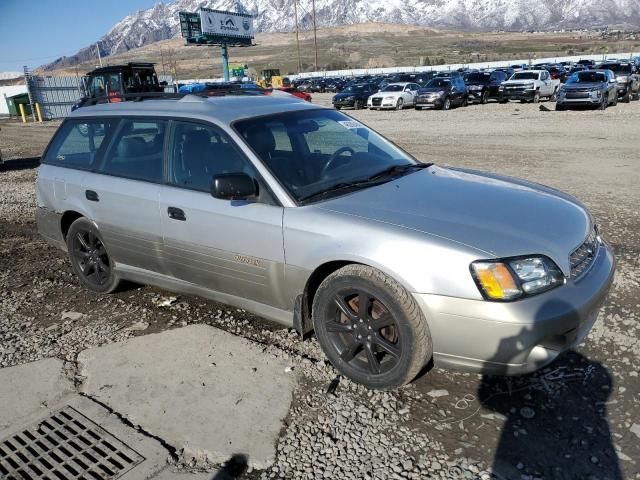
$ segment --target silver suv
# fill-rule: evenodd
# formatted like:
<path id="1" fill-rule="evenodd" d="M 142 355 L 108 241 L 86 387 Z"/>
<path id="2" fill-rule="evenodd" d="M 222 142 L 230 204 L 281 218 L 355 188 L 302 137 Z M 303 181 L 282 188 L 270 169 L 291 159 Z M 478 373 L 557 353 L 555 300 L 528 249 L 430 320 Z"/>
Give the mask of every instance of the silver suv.
<path id="1" fill-rule="evenodd" d="M 372 388 L 393 388 L 411 381 L 428 363 L 486 373 L 509 374 L 529 372 L 551 362 L 563 351 L 581 342 L 593 325 L 614 276 L 614 254 L 600 236 L 587 209 L 571 196 L 536 184 L 500 176 L 421 163 L 361 123 L 337 111 L 282 97 L 227 97 L 205 98 L 190 95 L 180 99 L 163 99 L 100 105 L 78 109 L 62 124 L 44 153 L 37 181 L 39 231 L 48 241 L 69 252 L 70 261 L 82 284 L 95 292 L 110 293 L 125 279 L 180 292 L 199 295 L 242 308 L 305 333 L 314 332 L 331 363 L 345 375 Z"/>

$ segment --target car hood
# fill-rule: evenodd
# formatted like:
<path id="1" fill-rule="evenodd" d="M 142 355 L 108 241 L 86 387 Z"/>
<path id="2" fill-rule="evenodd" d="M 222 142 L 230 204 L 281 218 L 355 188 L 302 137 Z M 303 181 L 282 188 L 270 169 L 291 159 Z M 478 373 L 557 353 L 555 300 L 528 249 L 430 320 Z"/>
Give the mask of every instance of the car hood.
<path id="1" fill-rule="evenodd" d="M 334 97 L 334 99 L 342 99 L 350 97 L 356 97 L 363 96 L 364 92 L 355 92 L 351 93 L 339 92 L 341 93 L 337 93 Z"/>
<path id="2" fill-rule="evenodd" d="M 516 84 L 529 83 L 539 81 L 536 79 L 515 79 L 513 80 L 506 80 L 501 84 Z"/>
<path id="3" fill-rule="evenodd" d="M 569 84 L 565 84 L 563 88 L 566 90 L 582 90 L 594 88 L 601 88 L 606 83 L 602 82 L 590 82 L 588 83 L 581 83 Z"/>
<path id="4" fill-rule="evenodd" d="M 443 238 L 478 250 L 478 258 L 503 257 L 538 254 L 547 255 L 555 261 L 565 274 L 569 274 L 569 254 L 582 243 L 592 228 L 591 216 L 583 205 L 571 196 L 544 186 L 516 179 L 472 171 L 432 166 L 378 186 L 355 192 L 315 205 L 322 209 L 408 229 Z"/>

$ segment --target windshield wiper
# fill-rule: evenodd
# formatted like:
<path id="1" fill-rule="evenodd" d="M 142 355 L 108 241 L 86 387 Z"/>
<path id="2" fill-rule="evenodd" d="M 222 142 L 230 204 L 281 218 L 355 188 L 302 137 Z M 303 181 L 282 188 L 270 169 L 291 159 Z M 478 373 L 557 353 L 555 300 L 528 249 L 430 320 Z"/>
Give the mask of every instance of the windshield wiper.
<path id="1" fill-rule="evenodd" d="M 366 178 L 347 182 L 341 182 L 331 186 L 324 190 L 301 197 L 297 200 L 303 203 L 309 201 L 325 197 L 331 194 L 344 190 L 362 188 L 385 183 L 389 177 L 393 177 L 412 170 L 423 169 L 433 165 L 433 163 L 426 163 L 422 164 L 414 164 L 396 165 L 389 167 Z"/>
<path id="2" fill-rule="evenodd" d="M 425 169 L 433 165 L 433 163 L 422 163 L 418 164 L 412 164 L 394 165 L 387 168 L 372 175 L 366 179 L 370 181 L 406 173 L 413 170 Z"/>
<path id="3" fill-rule="evenodd" d="M 367 178 L 368 179 L 357 180 L 349 182 L 341 182 L 331 186 L 324 190 L 307 195 L 302 197 L 297 200 L 300 202 L 305 202 L 325 197 L 328 195 L 342 190 L 353 189 L 370 186 L 380 183 L 382 182 L 377 181 L 373 181 Z"/>

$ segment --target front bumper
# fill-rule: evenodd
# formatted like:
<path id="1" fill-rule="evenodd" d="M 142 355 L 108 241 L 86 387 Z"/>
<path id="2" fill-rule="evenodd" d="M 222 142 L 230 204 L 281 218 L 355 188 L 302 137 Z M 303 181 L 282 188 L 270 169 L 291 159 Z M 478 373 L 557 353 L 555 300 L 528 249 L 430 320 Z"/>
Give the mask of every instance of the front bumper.
<path id="1" fill-rule="evenodd" d="M 499 92 L 499 100 L 532 100 L 536 94 L 537 90 L 516 90 L 512 91 L 504 90 Z"/>
<path id="2" fill-rule="evenodd" d="M 416 99 L 415 106 L 418 108 L 442 108 L 444 101 L 444 96 L 429 96 L 427 97 L 417 97 Z"/>
<path id="3" fill-rule="evenodd" d="M 603 242 L 588 272 L 575 281 L 569 280 L 562 286 L 541 294 L 513 302 L 493 302 L 481 300 L 472 300 L 426 294 L 414 294 L 427 319 L 431 333 L 434 351 L 434 364 L 439 367 L 459 369 L 488 374 L 516 375 L 532 372 L 550 363 L 561 353 L 574 347 L 583 341 L 596 321 L 600 307 L 604 301 L 612 283 L 615 269 L 615 258 L 611 249 Z"/>
<path id="4" fill-rule="evenodd" d="M 332 101 L 333 106 L 344 107 L 354 107 L 355 101 L 355 99 L 352 99 L 348 100 L 336 100 Z"/>
<path id="5" fill-rule="evenodd" d="M 602 97 L 590 97 L 574 98 L 562 97 L 558 97 L 557 101 L 557 105 L 562 107 L 577 106 L 599 106 L 602 102 Z"/>
<path id="6" fill-rule="evenodd" d="M 617 93 L 619 97 L 624 97 L 629 89 L 629 85 L 627 84 L 618 84 L 617 89 Z"/>
<path id="7" fill-rule="evenodd" d="M 396 106 L 398 101 L 397 97 L 393 99 L 383 99 L 380 104 L 374 105 L 372 100 L 367 101 L 367 107 L 371 109 L 379 109 L 392 108 L 396 108 Z"/>
<path id="8" fill-rule="evenodd" d="M 482 97 L 483 91 L 481 90 L 473 90 L 469 89 L 468 92 L 468 102 L 471 103 L 480 102 L 482 101 Z"/>

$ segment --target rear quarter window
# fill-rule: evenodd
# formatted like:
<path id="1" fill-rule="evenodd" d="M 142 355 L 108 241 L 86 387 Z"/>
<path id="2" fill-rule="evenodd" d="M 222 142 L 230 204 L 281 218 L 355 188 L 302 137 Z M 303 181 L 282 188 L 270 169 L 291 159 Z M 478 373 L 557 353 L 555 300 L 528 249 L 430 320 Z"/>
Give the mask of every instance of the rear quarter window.
<path id="1" fill-rule="evenodd" d="M 43 163 L 51 164 L 66 167 L 84 169 L 93 169 L 97 164 L 99 155 L 107 144 L 106 140 L 113 132 L 118 120 L 112 119 L 83 120 L 79 119 L 66 121 L 56 135 L 46 153 Z"/>

